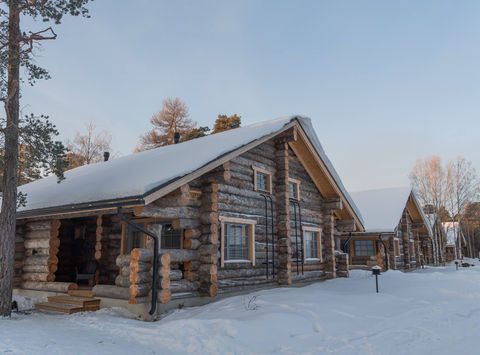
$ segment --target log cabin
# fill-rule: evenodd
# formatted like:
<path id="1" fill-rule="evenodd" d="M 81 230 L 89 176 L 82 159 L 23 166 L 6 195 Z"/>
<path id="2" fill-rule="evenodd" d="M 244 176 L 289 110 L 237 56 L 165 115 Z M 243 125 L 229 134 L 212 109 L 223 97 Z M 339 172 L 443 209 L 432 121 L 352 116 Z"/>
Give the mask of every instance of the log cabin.
<path id="1" fill-rule="evenodd" d="M 353 199 L 362 212 L 365 222 L 365 232 L 344 233 L 342 240 L 342 250 L 350 254 L 349 264 L 351 269 L 370 269 L 378 264 L 383 270 L 394 269 L 401 269 L 406 270 L 426 264 L 435 264 L 434 251 L 437 246 L 433 242 L 433 232 L 430 224 L 415 194 L 411 188 L 394 188 L 371 190 L 350 193 Z"/>
<path id="2" fill-rule="evenodd" d="M 335 248 L 343 232 L 364 232 L 361 215 L 323 149 L 309 118 L 293 116 L 264 122 L 67 171 L 63 181 L 58 182 L 55 177 L 49 177 L 21 186 L 19 190 L 26 195 L 26 205 L 18 209 L 15 263 L 15 292 L 33 297 L 49 297 L 48 302 L 39 304 L 38 308 L 59 310 L 70 313 L 87 309 L 86 296 L 101 301 L 100 305 L 125 307 L 143 319 L 151 319 L 173 308 L 206 303 L 224 296 L 257 288 L 265 288 L 348 276 L 348 256 Z M 73 301 L 79 301 L 82 307 L 76 307 Z"/>
<path id="3" fill-rule="evenodd" d="M 460 227 L 459 222 L 455 221 L 456 222 L 443 222 L 442 224 L 446 234 L 446 262 L 451 262 L 455 260 L 459 260 L 463 259 L 463 249 L 466 245 L 466 240 Z"/>

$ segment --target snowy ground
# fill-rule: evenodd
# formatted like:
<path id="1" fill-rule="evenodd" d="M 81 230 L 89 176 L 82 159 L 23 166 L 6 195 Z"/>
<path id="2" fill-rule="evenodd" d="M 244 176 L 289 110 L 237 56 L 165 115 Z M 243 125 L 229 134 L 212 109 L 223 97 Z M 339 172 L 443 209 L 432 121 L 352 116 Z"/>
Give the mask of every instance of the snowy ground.
<path id="1" fill-rule="evenodd" d="M 142 322 L 127 318 L 126 314 L 117 309 L 102 310 L 94 313 L 84 313 L 68 316 L 35 312 L 31 314 L 16 314 L 10 319 L 0 319 L 0 352 L 14 353 L 85 354 L 111 353 L 126 354 L 173 353 L 218 354 L 281 353 L 290 354 L 303 353 L 318 354 L 329 353 L 352 354 L 452 354 L 471 351 L 477 348 L 480 331 L 480 266 L 456 271 L 454 264 L 443 268 L 430 268 L 408 273 L 390 271 L 380 276 L 380 293 L 376 295 L 374 278 L 364 271 L 353 272 L 351 279 L 337 279 L 300 288 L 278 288 L 230 298 L 202 307 L 180 310 L 155 323 Z"/>

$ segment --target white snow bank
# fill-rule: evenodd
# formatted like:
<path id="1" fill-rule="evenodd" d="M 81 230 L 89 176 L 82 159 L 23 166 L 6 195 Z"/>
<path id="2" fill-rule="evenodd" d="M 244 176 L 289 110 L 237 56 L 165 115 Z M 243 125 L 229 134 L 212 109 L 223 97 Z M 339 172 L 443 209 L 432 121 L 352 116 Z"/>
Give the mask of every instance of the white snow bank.
<path id="1" fill-rule="evenodd" d="M 145 354 L 149 353 L 168 354 L 251 354 L 296 354 L 300 353 L 319 354 L 333 353 L 342 354 L 441 354 L 473 353 L 477 346 L 480 329 L 480 266 L 455 270 L 455 266 L 451 264 L 441 268 L 430 268 L 407 273 L 389 271 L 380 275 L 380 294 L 375 293 L 375 279 L 366 271 L 353 271 L 351 279 L 336 279 L 300 288 L 277 288 L 229 298 L 201 307 L 179 310 L 156 323 L 145 323 L 127 318 L 117 309 L 68 316 L 39 313 L 28 315 L 16 314 L 9 320 L 0 320 L 0 352 L 39 354 L 47 353 L 104 354 Z"/>

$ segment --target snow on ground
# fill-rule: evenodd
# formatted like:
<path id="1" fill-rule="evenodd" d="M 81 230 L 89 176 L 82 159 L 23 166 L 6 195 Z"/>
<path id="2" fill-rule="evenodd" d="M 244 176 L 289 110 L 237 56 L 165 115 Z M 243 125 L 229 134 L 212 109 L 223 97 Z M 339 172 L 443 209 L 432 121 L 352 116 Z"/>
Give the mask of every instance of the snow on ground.
<path id="1" fill-rule="evenodd" d="M 57 354 L 107 354 L 111 353 L 126 354 L 182 354 L 186 353 L 205 354 L 258 354 L 277 353 L 292 354 L 303 353 L 318 354 L 329 353 L 352 354 L 450 354 L 471 351 L 477 347 L 480 330 L 480 263 L 475 267 L 456 270 L 454 264 L 444 267 L 432 268 L 406 273 L 390 271 L 380 276 L 380 294 L 375 294 L 375 279 L 366 271 L 353 271 L 350 279 L 337 279 L 301 287 L 277 288 L 229 298 L 201 307 L 179 310 L 158 322 L 148 323 L 131 319 L 127 313 L 119 309 L 106 309 L 93 313 L 82 313 L 69 316 L 37 312 L 29 314 L 16 314 L 10 319 L 0 319 L 0 352 L 38 354 L 42 353 Z"/>

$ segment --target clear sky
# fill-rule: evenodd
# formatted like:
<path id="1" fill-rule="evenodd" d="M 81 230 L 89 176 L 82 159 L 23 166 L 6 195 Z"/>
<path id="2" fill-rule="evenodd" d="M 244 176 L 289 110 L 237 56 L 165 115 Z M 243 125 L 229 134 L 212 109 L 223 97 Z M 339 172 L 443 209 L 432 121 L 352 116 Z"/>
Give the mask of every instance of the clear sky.
<path id="1" fill-rule="evenodd" d="M 211 126 L 219 113 L 240 114 L 244 125 L 291 114 L 302 114 L 311 117 L 320 139 L 347 188 L 353 190 L 408 185 L 408 174 L 416 158 L 438 153 L 445 160 L 462 154 L 480 170 L 480 1 L 404 0 L 300 1 L 221 1 L 97 0 L 90 5 L 91 19 L 71 18 L 56 28 L 59 38 L 42 46 L 36 61 L 50 70 L 52 79 L 23 90 L 22 111 L 48 114 L 61 132 L 61 139 L 71 138 L 90 121 L 112 133 L 114 149 L 122 154 L 131 153 L 140 135 L 149 129 L 150 116 L 160 109 L 162 100 L 168 96 L 178 96 L 188 104 L 191 118 L 200 124 Z"/>

